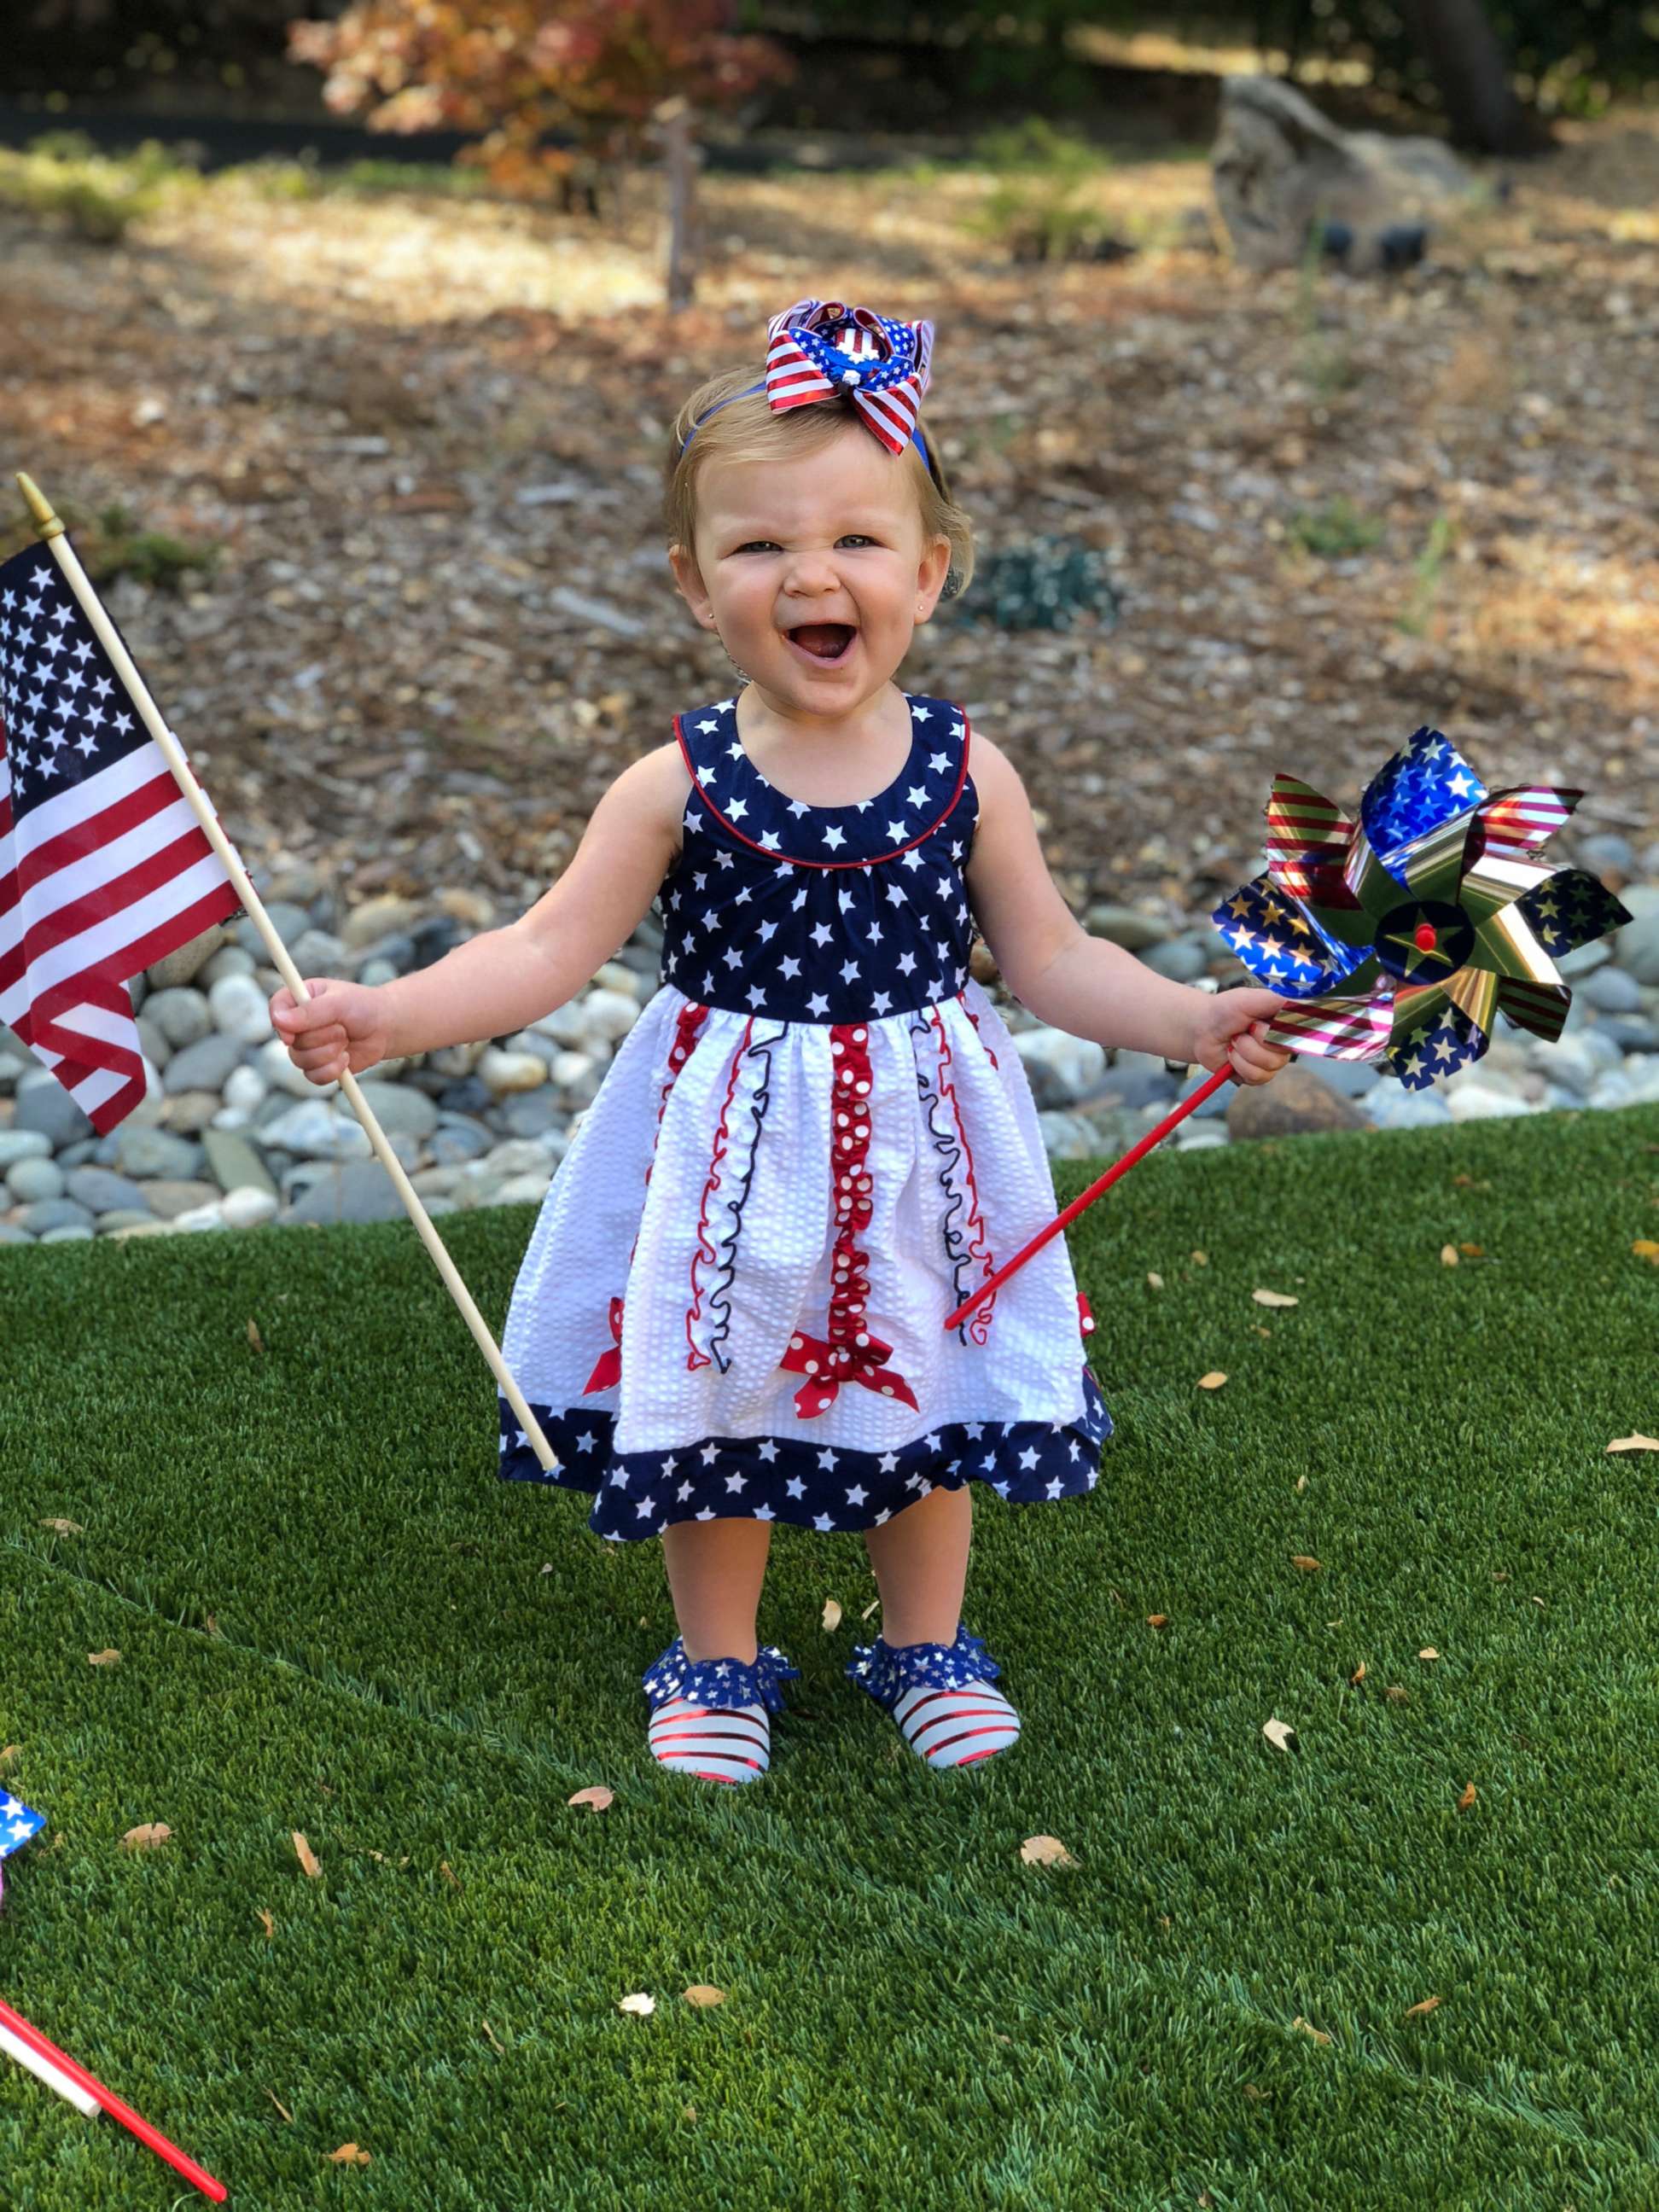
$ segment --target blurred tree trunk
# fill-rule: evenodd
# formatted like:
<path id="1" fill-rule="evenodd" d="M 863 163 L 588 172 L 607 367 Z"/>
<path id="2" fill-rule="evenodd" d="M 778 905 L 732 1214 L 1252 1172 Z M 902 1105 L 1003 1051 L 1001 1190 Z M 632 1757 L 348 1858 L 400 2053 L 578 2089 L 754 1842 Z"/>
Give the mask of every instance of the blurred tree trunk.
<path id="1" fill-rule="evenodd" d="M 1457 144 L 1484 154 L 1515 155 L 1540 152 L 1553 142 L 1546 124 L 1522 105 L 1510 85 L 1505 58 L 1481 0 L 1395 0 L 1409 36 L 1431 69 Z"/>
<path id="2" fill-rule="evenodd" d="M 655 122 L 664 149 L 668 189 L 667 306 L 672 314 L 690 306 L 695 292 L 697 252 L 696 171 L 699 154 L 692 141 L 690 106 L 684 98 L 675 97 L 663 102 L 655 112 Z"/>

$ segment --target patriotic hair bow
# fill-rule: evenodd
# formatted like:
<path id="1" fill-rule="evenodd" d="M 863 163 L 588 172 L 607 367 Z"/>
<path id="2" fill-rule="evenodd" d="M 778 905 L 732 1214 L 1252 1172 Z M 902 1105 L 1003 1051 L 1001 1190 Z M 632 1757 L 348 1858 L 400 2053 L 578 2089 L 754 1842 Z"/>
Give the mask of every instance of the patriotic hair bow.
<path id="1" fill-rule="evenodd" d="M 1547 1041 L 1560 1036 L 1571 996 L 1553 963 L 1631 919 L 1625 908 L 1592 874 L 1537 863 L 1536 855 L 1583 795 L 1577 790 L 1527 785 L 1490 793 L 1448 739 L 1425 726 L 1370 781 L 1354 822 L 1297 777 L 1278 775 L 1266 808 L 1267 869 L 1215 909 L 1212 921 L 1259 982 L 1301 1005 L 1282 1006 L 1267 1029 L 1267 1042 L 1296 1053 L 1378 1061 L 1410 1089 L 1421 1090 L 1486 1052 L 1497 1012 Z"/>
<path id="2" fill-rule="evenodd" d="M 839 396 L 850 397 L 860 418 L 890 453 L 897 455 L 916 434 L 917 416 L 928 384 L 934 326 L 930 320 L 903 322 L 884 317 L 866 307 L 806 299 L 770 319 L 764 384 L 769 405 L 775 412 Z"/>

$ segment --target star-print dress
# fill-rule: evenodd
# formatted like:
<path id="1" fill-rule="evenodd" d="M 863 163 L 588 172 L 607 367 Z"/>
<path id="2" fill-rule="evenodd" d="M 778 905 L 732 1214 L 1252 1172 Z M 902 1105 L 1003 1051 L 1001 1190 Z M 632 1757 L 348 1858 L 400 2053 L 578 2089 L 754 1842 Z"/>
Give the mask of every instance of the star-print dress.
<path id="1" fill-rule="evenodd" d="M 502 1338 L 505 1356 L 562 1466 L 547 1475 L 502 1401 L 500 1474 L 594 1493 L 590 1527 L 608 1539 L 647 1538 L 683 1520 L 742 1516 L 842 1531 L 878 1527 L 936 1486 L 981 1480 L 1015 1503 L 1060 1498 L 1091 1489 L 1111 1421 L 1082 1349 L 1091 1327 L 1060 1237 L 951 1332 L 945 1317 L 1055 1212 L 1053 1183 L 1030 1086 L 1003 1021 L 968 967 L 973 929 L 963 876 L 978 816 L 965 714 L 945 700 L 913 696 L 910 755 L 899 779 L 873 799 L 833 808 L 792 801 L 760 775 L 738 738 L 732 699 L 678 717 L 675 730 L 690 779 L 681 855 L 662 884 L 663 981 L 620 1045 L 549 1189 L 518 1276 Z"/>

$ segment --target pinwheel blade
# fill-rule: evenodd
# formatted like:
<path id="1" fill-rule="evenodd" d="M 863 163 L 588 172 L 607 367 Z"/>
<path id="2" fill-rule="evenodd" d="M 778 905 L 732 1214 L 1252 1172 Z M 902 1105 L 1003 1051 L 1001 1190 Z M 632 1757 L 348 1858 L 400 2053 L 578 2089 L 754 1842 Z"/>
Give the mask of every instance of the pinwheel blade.
<path id="1" fill-rule="evenodd" d="M 1477 808 L 1480 833 L 1474 849 L 1511 859 L 1526 859 L 1534 856 L 1555 831 L 1564 824 L 1584 793 L 1577 788 L 1535 786 L 1505 787 L 1492 794 Z"/>
<path id="2" fill-rule="evenodd" d="M 1454 1001 L 1443 986 L 1431 986 L 1417 991 L 1401 991 L 1396 997 L 1393 1037 L 1388 1049 L 1380 1055 L 1381 1064 L 1410 1090 L 1428 1090 L 1435 1082 L 1481 1055 L 1488 1041 L 1487 1034 Z"/>
<path id="3" fill-rule="evenodd" d="M 1449 741 L 1441 733 L 1424 725 L 1369 783 L 1361 802 L 1361 823 L 1366 838 L 1376 854 L 1387 854 L 1436 829 L 1441 823 L 1476 805 L 1486 797 L 1486 787 Z"/>
<path id="4" fill-rule="evenodd" d="M 1498 984 L 1498 1006 L 1511 1023 L 1550 1042 L 1560 1036 L 1571 997 L 1566 984 L 1540 985 L 1526 981 L 1503 978 Z"/>
<path id="5" fill-rule="evenodd" d="M 1322 925 L 1322 919 L 1288 897 L 1266 874 L 1251 879 L 1214 910 L 1211 918 L 1230 947 L 1264 986 L 1294 999 L 1310 997 L 1346 982 L 1369 954 L 1369 928 L 1361 943 L 1352 947 L 1337 940 Z"/>
<path id="6" fill-rule="evenodd" d="M 1274 886 L 1291 897 L 1316 901 L 1333 885 L 1340 886 L 1341 864 L 1354 828 L 1334 804 L 1296 777 L 1282 772 L 1276 775 L 1266 809 L 1267 872 Z"/>
<path id="7" fill-rule="evenodd" d="M 1632 920 L 1630 913 L 1598 878 L 1580 869 L 1570 868 L 1557 871 L 1516 901 L 1516 907 L 1534 930 L 1545 952 L 1554 961 L 1582 945 L 1594 941 Z"/>
<path id="8" fill-rule="evenodd" d="M 1307 1004 L 1282 1006 L 1268 1024 L 1264 1041 L 1279 1049 L 1336 1059 L 1366 1060 L 1377 1057 L 1389 1044 L 1392 1026 L 1391 992 L 1385 988 L 1370 995 L 1333 994 Z"/>

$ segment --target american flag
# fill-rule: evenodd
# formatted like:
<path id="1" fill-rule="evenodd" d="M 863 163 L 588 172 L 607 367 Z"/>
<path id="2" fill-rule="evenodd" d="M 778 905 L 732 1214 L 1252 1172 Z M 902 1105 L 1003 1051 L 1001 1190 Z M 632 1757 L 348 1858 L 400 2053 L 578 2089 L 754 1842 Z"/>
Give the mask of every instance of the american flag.
<path id="1" fill-rule="evenodd" d="M 240 908 L 236 891 L 54 558 L 36 545 L 0 565 L 0 1018 L 54 1074 L 101 1133 L 113 1128 L 144 1097 L 146 1076 L 127 981 Z"/>
<path id="2" fill-rule="evenodd" d="M 35 1811 L 9 1793 L 0 1790 L 0 1858 L 7 1856 L 27 1841 L 45 1826 L 45 1815 Z"/>

